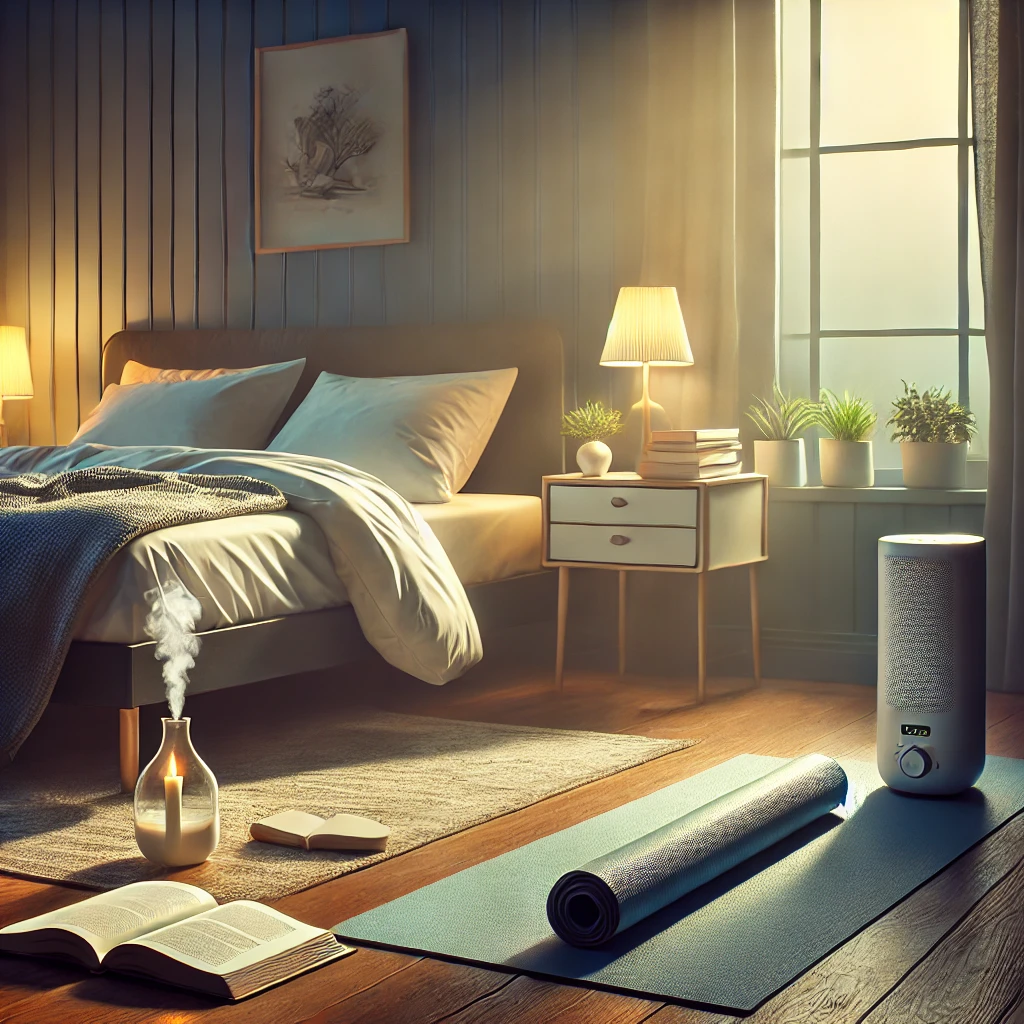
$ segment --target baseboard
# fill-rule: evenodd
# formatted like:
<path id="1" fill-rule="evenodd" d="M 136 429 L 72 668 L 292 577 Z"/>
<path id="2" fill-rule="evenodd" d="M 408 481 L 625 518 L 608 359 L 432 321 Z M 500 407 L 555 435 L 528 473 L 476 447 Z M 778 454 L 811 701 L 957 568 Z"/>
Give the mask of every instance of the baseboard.
<path id="1" fill-rule="evenodd" d="M 772 678 L 783 678 L 830 682 L 846 682 L 875 685 L 877 676 L 877 648 L 875 635 L 820 632 L 763 628 L 761 637 L 762 647 L 763 675 Z M 741 675 L 750 672 L 750 628 L 743 626 L 709 626 L 709 670 L 717 674 Z"/>

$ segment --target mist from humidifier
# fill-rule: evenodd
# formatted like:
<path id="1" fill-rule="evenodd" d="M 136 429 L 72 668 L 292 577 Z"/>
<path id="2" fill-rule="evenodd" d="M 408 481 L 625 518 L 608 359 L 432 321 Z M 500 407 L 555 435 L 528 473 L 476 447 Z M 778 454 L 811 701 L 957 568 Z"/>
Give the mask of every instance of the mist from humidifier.
<path id="1" fill-rule="evenodd" d="M 161 584 L 143 595 L 150 607 L 144 626 L 146 633 L 156 641 L 155 658 L 164 662 L 163 672 L 169 709 L 173 718 L 182 718 L 186 687 L 189 680 L 188 673 L 194 666 L 201 642 L 195 631 L 195 627 L 202 614 L 202 604 L 176 580 Z"/>

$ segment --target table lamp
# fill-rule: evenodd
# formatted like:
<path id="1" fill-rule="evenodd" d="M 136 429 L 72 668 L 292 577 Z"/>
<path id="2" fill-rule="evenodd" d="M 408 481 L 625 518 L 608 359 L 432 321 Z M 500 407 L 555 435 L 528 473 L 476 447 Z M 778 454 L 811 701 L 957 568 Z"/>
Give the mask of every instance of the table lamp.
<path id="1" fill-rule="evenodd" d="M 631 287 L 620 288 L 600 360 L 600 365 L 618 367 L 642 366 L 642 421 L 641 452 L 651 439 L 651 403 L 649 389 L 649 366 L 686 366 L 694 363 L 675 287 Z"/>
<path id="2" fill-rule="evenodd" d="M 3 402 L 7 400 L 32 398 L 34 392 L 25 329 L 21 327 L 9 326 L 0 326 L 0 447 L 6 447 L 8 442 L 6 425 L 3 418 Z"/>

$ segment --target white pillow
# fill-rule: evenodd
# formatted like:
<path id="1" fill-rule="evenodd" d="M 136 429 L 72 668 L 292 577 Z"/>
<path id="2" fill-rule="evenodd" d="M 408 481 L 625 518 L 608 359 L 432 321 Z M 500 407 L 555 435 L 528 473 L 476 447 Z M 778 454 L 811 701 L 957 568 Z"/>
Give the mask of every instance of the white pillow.
<path id="1" fill-rule="evenodd" d="M 161 382 L 174 382 L 185 380 L 210 379 L 227 375 L 234 375 L 279 364 L 264 364 L 260 366 L 239 368 L 187 369 L 159 368 L 128 359 L 123 367 L 119 384 L 126 385 Z"/>
<path id="2" fill-rule="evenodd" d="M 171 381 L 126 385 L 111 384 L 105 390 L 101 401 L 82 425 L 72 442 L 91 442 L 115 446 L 184 446 L 201 448 L 262 449 L 301 375 L 306 359 L 300 359 L 208 379 Z"/>
<path id="3" fill-rule="evenodd" d="M 437 503 L 449 501 L 465 484 L 479 460 L 509 396 L 519 371 L 512 369 L 402 377 L 357 378 L 321 373 L 310 392 L 268 446 L 268 450 L 328 458 L 375 475 L 411 502 Z"/>

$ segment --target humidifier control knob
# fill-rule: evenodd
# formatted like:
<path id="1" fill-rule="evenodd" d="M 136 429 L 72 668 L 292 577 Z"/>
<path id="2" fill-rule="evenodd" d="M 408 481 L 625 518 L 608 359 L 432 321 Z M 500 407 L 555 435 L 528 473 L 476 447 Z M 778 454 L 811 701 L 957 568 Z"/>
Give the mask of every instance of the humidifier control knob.
<path id="1" fill-rule="evenodd" d="M 902 755 L 899 760 L 899 765 L 903 773 L 908 777 L 918 779 L 926 775 L 932 769 L 932 760 L 927 752 L 915 746 L 911 746 Z"/>

